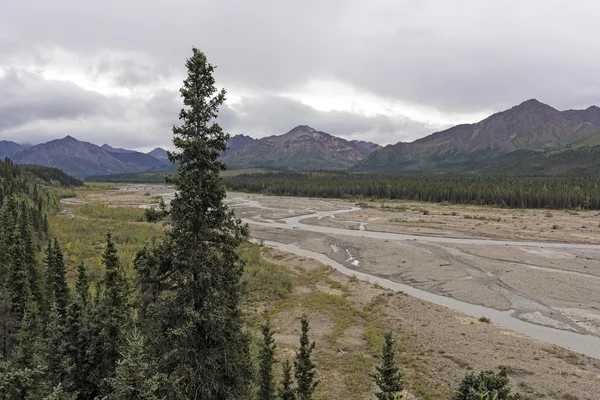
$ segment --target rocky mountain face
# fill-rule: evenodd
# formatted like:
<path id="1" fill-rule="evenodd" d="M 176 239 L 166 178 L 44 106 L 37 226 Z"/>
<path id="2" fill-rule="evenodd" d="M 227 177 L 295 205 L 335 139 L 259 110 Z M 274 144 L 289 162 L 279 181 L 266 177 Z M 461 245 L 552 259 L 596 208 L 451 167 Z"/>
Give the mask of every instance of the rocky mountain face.
<path id="1" fill-rule="evenodd" d="M 256 139 L 240 135 L 232 137 L 228 145 L 229 149 L 221 158 L 233 169 L 256 167 L 267 167 L 283 169 L 346 169 L 365 157 L 380 146 L 366 142 L 350 141 L 319 131 L 305 125 L 301 125 L 282 135 L 277 135 Z"/>
<path id="2" fill-rule="evenodd" d="M 223 156 L 234 154 L 241 150 L 243 148 L 252 143 L 258 140 L 251 137 L 242 134 L 231 136 L 227 143 L 227 151 L 223 152 Z"/>
<path id="3" fill-rule="evenodd" d="M 25 147 L 21 145 L 11 141 L 2 140 L 1 142 L 0 140 L 0 158 L 11 157 L 15 154 L 17 153 Z"/>
<path id="4" fill-rule="evenodd" d="M 432 170 L 450 170 L 459 168 L 462 164 L 474 169 L 478 162 L 485 163 L 492 158 L 516 151 L 546 151 L 562 149 L 600 134 L 600 109 L 594 106 L 584 110 L 570 110 L 561 112 L 532 98 L 506 111 L 499 112 L 477 123 L 459 125 L 423 138 L 410 143 L 399 143 L 387 146 L 374 152 L 351 168 L 351 171 L 392 172 Z"/>
<path id="5" fill-rule="evenodd" d="M 145 154 L 133 151 L 118 151 L 123 149 L 118 149 L 114 152 L 106 150 L 107 146 L 102 147 L 86 142 L 80 141 L 70 136 L 64 138 L 51 141 L 26 148 L 16 153 L 12 157 L 16 163 L 29 164 L 35 164 L 58 168 L 71 175 L 80 178 L 96 175 L 129 172 L 140 172 L 163 164 L 160 160 Z"/>

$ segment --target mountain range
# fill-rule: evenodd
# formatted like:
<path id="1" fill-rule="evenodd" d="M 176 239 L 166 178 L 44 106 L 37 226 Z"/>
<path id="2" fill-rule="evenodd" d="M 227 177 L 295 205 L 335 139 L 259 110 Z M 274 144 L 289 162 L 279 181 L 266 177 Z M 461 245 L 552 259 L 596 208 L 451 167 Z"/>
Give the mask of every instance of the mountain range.
<path id="1" fill-rule="evenodd" d="M 515 165 L 527 166 L 525 173 L 537 174 L 545 174 L 545 168 L 552 166 L 557 174 L 562 167 L 556 164 L 577 158 L 576 153 L 596 144 L 600 144 L 600 108 L 592 106 L 584 110 L 575 110 L 559 111 L 548 105 L 532 99 L 473 124 L 462 124 L 409 143 L 401 142 L 381 148 L 351 167 L 349 171 L 360 172 L 417 172 L 421 171 L 506 173 L 510 170 L 517 174 L 521 172 L 514 169 Z M 528 159 L 537 160 L 537 170 L 527 163 Z M 571 152 L 570 155 L 563 154 L 557 157 L 561 152 Z"/>
<path id="2" fill-rule="evenodd" d="M 316 130 L 306 125 L 300 125 L 283 134 L 256 139 L 246 135 L 234 135 L 228 142 L 228 149 L 221 154 L 221 158 L 232 169 L 263 167 L 276 169 L 299 170 L 333 169 L 360 172 L 412 173 L 417 172 L 440 173 L 478 173 L 489 174 L 573 176 L 600 174 L 600 107 L 592 106 L 584 110 L 572 110 L 560 111 L 533 98 L 504 111 L 498 112 L 476 123 L 458 125 L 411 142 L 401 142 L 383 147 L 371 142 L 351 141 Z M 11 157 L 17 163 L 42 165 L 59 168 L 76 177 L 83 178 L 101 175 L 174 170 L 175 166 L 169 162 L 166 149 L 157 148 L 148 153 L 113 147 L 107 144 L 101 146 L 67 137 L 32 146 L 21 145 L 11 141 L 0 141 L 0 157 Z"/>
<path id="3" fill-rule="evenodd" d="M 284 134 L 258 139 L 243 135 L 232 136 L 228 142 L 228 150 L 223 153 L 221 158 L 233 169 L 252 167 L 268 167 L 280 169 L 347 169 L 379 147 L 374 143 L 358 141 L 348 141 L 314 129 L 307 126 L 299 126 Z M 100 146 L 87 142 L 78 140 L 70 135 L 63 138 L 32 146 L 22 146 L 14 142 L 0 141 L 0 155 L 12 158 L 16 163 L 27 164 L 35 164 L 59 168 L 71 175 L 80 178 L 114 174 L 172 170 L 176 167 L 169 162 L 166 149 L 157 148 L 148 153 L 113 147 L 107 144 Z"/>

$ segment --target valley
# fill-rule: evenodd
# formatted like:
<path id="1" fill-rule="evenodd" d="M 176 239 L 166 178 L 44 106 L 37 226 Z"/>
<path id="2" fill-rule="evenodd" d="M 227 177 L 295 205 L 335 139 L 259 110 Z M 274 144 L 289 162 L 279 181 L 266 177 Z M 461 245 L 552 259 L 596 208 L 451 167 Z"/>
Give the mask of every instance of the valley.
<path id="1" fill-rule="evenodd" d="M 428 395 L 420 394 L 421 398 L 447 398 L 443 388 L 466 370 L 510 365 L 521 390 L 554 399 L 569 394 L 581 399 L 589 398 L 600 370 L 597 360 L 577 353 L 586 353 L 597 358 L 600 324 L 599 299 L 596 289 L 600 275 L 598 214 L 594 211 L 552 211 L 552 218 L 538 210 L 514 210 L 485 207 L 406 202 L 374 203 L 367 208 L 348 201 L 280 197 L 229 193 L 228 202 L 250 226 L 252 239 L 274 249 L 263 248 L 263 257 L 281 265 L 300 279 L 325 264 L 333 265 L 317 282 L 296 288 L 283 309 L 268 303 L 259 307 L 272 307 L 277 339 L 287 348 L 287 338 L 293 335 L 286 314 L 309 310 L 315 321 L 317 342 L 328 342 L 318 359 L 334 357 L 342 364 L 322 372 L 328 381 L 333 370 L 347 367 L 341 359 L 367 351 L 369 323 L 361 317 L 337 334 L 336 322 L 346 309 L 338 304 L 324 310 L 308 301 L 316 294 L 344 298 L 358 311 L 377 302 L 376 323 L 393 327 L 403 341 L 403 366 L 415 382 L 442 382 Z M 158 196 L 172 196 L 172 189 L 163 185 L 108 186 L 92 191 L 77 192 L 77 198 L 66 200 L 75 207 L 100 202 L 110 207 L 147 207 L 157 203 Z M 563 227 L 553 238 L 552 228 L 533 230 L 520 236 L 516 225 L 548 226 L 552 220 Z M 480 322 L 482 316 L 492 319 L 490 323 Z M 584 223 L 590 226 L 582 233 Z M 466 214 L 479 218 L 464 218 Z"/>

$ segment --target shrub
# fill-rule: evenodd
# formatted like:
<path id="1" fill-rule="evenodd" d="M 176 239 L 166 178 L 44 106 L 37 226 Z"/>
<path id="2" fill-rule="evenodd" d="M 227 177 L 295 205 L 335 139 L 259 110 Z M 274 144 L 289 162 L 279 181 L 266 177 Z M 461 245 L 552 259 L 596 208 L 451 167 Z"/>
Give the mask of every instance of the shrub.
<path id="1" fill-rule="evenodd" d="M 454 395 L 451 400 L 522 400 L 523 398 L 520 394 L 512 393 L 510 387 L 508 386 L 509 380 L 508 376 L 509 368 L 505 367 L 501 367 L 500 372 L 496 373 L 490 370 L 479 372 L 478 374 L 472 373 L 467 374 L 463 379 Z"/>

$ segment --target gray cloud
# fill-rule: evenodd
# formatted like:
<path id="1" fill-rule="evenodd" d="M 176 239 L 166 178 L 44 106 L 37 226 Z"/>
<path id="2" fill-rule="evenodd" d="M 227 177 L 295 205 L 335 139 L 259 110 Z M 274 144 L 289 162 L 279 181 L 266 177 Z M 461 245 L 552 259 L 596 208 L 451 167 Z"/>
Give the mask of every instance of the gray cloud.
<path id="1" fill-rule="evenodd" d="M 235 133 L 243 133 L 259 137 L 284 133 L 296 126 L 304 124 L 325 132 L 351 140 L 365 140 L 372 141 L 382 144 L 395 143 L 399 141 L 411 141 L 428 133 L 434 132 L 437 128 L 400 116 L 393 117 L 382 115 L 366 116 L 349 112 L 339 111 L 320 111 L 291 99 L 275 96 L 263 96 L 251 98 L 244 98 L 233 106 L 222 106 L 218 122 L 228 131 Z"/>
<path id="2" fill-rule="evenodd" d="M 107 101 L 105 97 L 96 93 L 83 90 L 73 83 L 61 81 L 48 81 L 35 74 L 23 71 L 9 70 L 0 80 L 0 126 L 0 130 L 15 128 L 32 121 L 39 120 L 77 119 L 95 116 L 102 116 L 116 118 L 120 117 L 122 112 L 116 102 Z"/>
<path id="3" fill-rule="evenodd" d="M 246 96 L 240 104 L 224 111 L 222 119 L 232 133 L 244 132 L 251 134 L 281 133 L 300 123 L 347 137 L 367 136 L 381 142 L 416 138 L 435 130 L 432 126 L 393 115 L 365 116 L 344 112 L 321 112 L 277 96 L 315 80 L 334 81 L 404 104 L 426 107 L 452 115 L 497 111 L 534 97 L 560 109 L 585 107 L 600 103 L 600 75 L 596 74 L 600 58 L 597 17 L 600 13 L 600 2 L 492 0 L 428 0 L 383 0 L 367 2 L 357 0 L 307 1 L 295 3 L 267 0 L 249 2 L 109 0 L 84 4 L 76 0 L 24 0 L 3 2 L 0 9 L 0 68 L 24 62 L 42 70 L 53 60 L 52 48 L 64 49 L 77 56 L 71 61 L 92 79 L 109 78 L 114 84 L 133 90 L 146 90 L 163 81 L 181 82 L 184 61 L 194 44 L 205 52 L 216 69 L 218 84 Z M 18 113 L 1 123 L 13 131 L 27 122 L 41 130 L 53 130 L 39 121 L 56 121 L 55 114 L 65 118 L 95 120 L 98 126 L 111 126 L 121 122 L 122 132 L 131 132 L 137 137 L 114 136 L 115 144 L 162 141 L 164 133 L 176 119 L 178 110 L 176 92 L 158 91 L 140 103 L 112 97 L 102 104 L 114 103 L 126 113 L 116 119 L 108 109 L 82 110 L 97 100 L 80 101 L 57 97 L 65 106 L 39 107 L 43 112 Z M 67 90 L 57 87 L 51 90 L 67 96 Z"/>

